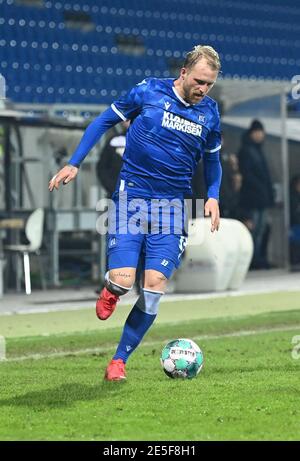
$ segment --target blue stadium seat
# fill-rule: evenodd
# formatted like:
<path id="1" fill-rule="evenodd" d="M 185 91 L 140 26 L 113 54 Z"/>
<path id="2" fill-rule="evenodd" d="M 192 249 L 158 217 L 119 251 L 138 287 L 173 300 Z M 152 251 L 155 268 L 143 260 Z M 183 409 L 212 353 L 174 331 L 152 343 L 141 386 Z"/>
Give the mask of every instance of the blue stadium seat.
<path id="1" fill-rule="evenodd" d="M 14 101 L 51 103 L 56 102 L 109 103 L 116 97 L 146 76 L 169 77 L 173 74 L 169 66 L 169 58 L 184 59 L 184 53 L 195 43 L 209 43 L 217 48 L 221 54 L 224 76 L 288 79 L 293 75 L 298 74 L 300 49 L 299 33 L 300 29 L 299 20 L 300 8 L 295 5 L 293 0 L 286 0 L 284 5 L 278 0 L 249 4 L 236 0 L 230 2 L 230 8 L 221 0 L 214 0 L 214 9 L 211 8 L 210 0 L 190 0 L 186 2 L 179 0 L 151 0 L 151 8 L 145 3 L 138 0 L 131 0 L 129 6 L 122 0 L 102 0 L 100 4 L 94 0 L 45 1 L 43 8 L 20 5 L 11 0 L 2 0 L 0 16 L 1 35 L 0 39 L 1 71 L 9 80 L 8 97 Z M 64 10 L 89 13 L 96 28 L 86 31 L 68 28 L 64 22 Z M 146 50 L 143 56 L 126 54 L 118 48 L 117 34 L 139 37 Z"/>

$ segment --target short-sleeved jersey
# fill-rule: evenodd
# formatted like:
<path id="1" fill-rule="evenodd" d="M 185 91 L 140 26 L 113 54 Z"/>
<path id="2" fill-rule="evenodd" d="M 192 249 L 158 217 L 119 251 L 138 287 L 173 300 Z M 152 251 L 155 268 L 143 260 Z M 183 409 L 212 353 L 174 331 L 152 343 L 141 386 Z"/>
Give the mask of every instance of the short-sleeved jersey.
<path id="1" fill-rule="evenodd" d="M 126 139 L 126 147 L 123 157 L 124 162 L 120 175 L 118 186 L 121 190 L 127 190 L 128 195 L 159 198 L 164 197 L 182 197 L 191 194 L 191 180 L 197 164 L 204 152 L 211 153 L 217 152 L 221 146 L 220 119 L 216 102 L 206 95 L 200 103 L 192 105 L 183 100 L 178 93 L 174 85 L 174 79 L 162 79 L 150 78 L 144 80 L 136 86 L 123 97 L 113 103 L 110 107 L 124 120 L 131 120 Z"/>

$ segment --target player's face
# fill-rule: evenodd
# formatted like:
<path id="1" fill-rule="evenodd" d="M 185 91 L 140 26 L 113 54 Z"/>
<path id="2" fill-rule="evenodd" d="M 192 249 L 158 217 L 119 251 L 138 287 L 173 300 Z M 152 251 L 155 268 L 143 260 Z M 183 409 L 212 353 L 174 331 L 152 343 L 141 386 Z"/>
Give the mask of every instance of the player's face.
<path id="1" fill-rule="evenodd" d="M 191 104 L 196 104 L 200 102 L 211 89 L 217 78 L 218 72 L 212 69 L 209 65 L 205 59 L 201 59 L 190 69 L 182 68 L 180 76 L 181 78 L 181 87 L 184 99 Z"/>

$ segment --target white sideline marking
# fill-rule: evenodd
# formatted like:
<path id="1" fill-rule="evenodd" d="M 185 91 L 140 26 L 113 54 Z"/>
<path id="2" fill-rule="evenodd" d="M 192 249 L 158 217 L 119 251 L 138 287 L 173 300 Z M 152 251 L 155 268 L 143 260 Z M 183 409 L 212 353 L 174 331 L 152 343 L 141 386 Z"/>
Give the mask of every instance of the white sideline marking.
<path id="1" fill-rule="evenodd" d="M 284 291 L 289 293 L 299 291 L 299 283 L 297 287 L 293 286 L 288 288 L 282 289 L 278 286 L 271 289 L 263 288 L 256 289 L 255 291 L 249 290 L 225 291 L 209 293 L 189 294 L 178 294 L 166 293 L 161 300 L 161 303 L 166 303 L 189 300 L 193 301 L 207 299 L 225 298 L 254 295 L 264 295 Z M 77 298 L 71 299 L 67 304 L 64 300 L 60 305 L 58 300 L 56 305 L 51 305 L 46 307 L 38 304 L 36 307 L 15 308 L 11 310 L 4 311 L 0 311 L 1 316 L 23 315 L 32 314 L 38 314 L 43 313 L 76 311 L 89 309 L 93 309 L 92 304 L 96 299 L 96 298 L 92 301 L 87 301 L 83 298 Z M 132 305 L 137 299 L 139 295 L 134 295 L 128 294 L 120 300 L 120 305 Z M 78 303 L 78 306 L 74 306 L 74 303 Z M 44 302 L 39 301 L 41 305 Z"/>
<path id="2" fill-rule="evenodd" d="M 6 361 L 6 342 L 4 337 L 2 336 L 0 336 L 0 361 Z"/>
<path id="3" fill-rule="evenodd" d="M 103 353 L 108 352 L 113 349 L 115 349 L 115 346 L 112 346 L 104 348 L 89 348 L 71 351 L 67 351 L 55 352 L 47 354 L 35 354 L 27 355 L 11 358 L 7 358 L 5 362 L 15 362 L 27 360 L 31 359 L 38 360 L 47 358 L 51 358 L 64 357 L 70 355 L 76 356 L 97 353 Z M 234 332 L 215 335 L 207 335 L 193 336 L 193 339 L 198 341 L 203 340 L 210 340 L 224 338 L 248 336 L 273 332 L 290 331 L 294 330 L 298 328 L 300 331 L 300 325 L 298 324 L 296 325 L 291 325 L 283 327 L 277 327 L 264 329 L 252 330 L 242 330 Z M 142 346 L 153 346 L 161 344 L 162 345 L 164 341 L 154 341 L 150 342 L 146 342 L 142 343 Z"/>

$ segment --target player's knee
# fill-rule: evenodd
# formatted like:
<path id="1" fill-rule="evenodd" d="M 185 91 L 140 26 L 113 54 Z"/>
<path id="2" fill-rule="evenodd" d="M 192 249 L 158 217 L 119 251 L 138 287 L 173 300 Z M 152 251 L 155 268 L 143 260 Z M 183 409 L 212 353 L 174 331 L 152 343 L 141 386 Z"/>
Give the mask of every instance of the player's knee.
<path id="1" fill-rule="evenodd" d="M 118 296 L 121 296 L 125 294 L 129 291 L 130 291 L 133 285 L 134 281 L 134 277 L 129 274 L 123 274 L 115 275 L 117 274 L 107 272 L 105 276 L 105 285 L 107 289 Z"/>
<path id="2" fill-rule="evenodd" d="M 150 276 L 146 277 L 144 285 L 144 289 L 153 291 L 157 291 L 164 292 L 166 287 L 167 282 L 167 278 L 162 274 L 151 274 Z"/>

